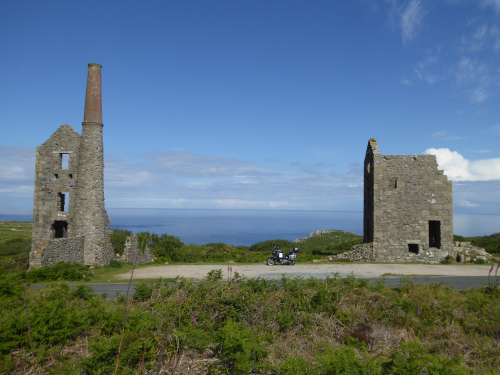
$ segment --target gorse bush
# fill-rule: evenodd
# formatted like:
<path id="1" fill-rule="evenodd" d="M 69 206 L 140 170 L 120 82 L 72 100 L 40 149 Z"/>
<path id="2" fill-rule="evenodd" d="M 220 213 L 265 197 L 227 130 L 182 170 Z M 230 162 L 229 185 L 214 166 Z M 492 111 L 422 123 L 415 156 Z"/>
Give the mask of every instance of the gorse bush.
<path id="1" fill-rule="evenodd" d="M 324 280 L 283 277 L 279 280 L 245 279 L 234 282 L 181 283 L 175 286 L 164 283 L 140 284 L 129 303 L 121 349 L 118 373 L 134 374 L 155 373 L 160 353 L 164 349 L 161 367 L 162 373 L 203 373 L 222 374 L 415 374 L 419 373 L 456 374 L 495 373 L 500 366 L 500 348 L 498 344 L 500 329 L 500 307 L 498 303 L 498 288 L 458 291 L 439 285 L 415 285 L 407 278 L 399 288 L 391 288 L 362 279 L 333 275 Z M 70 287 L 62 285 L 39 291 L 28 290 L 26 304 L 29 316 L 33 346 L 40 370 L 69 374 L 112 374 L 118 350 L 125 303 L 100 299 L 86 286 Z M 25 371 L 29 366 L 31 352 L 27 332 L 27 319 L 20 284 L 13 279 L 4 279 L 0 284 L 0 364 L 0 372 Z"/>
<path id="2" fill-rule="evenodd" d="M 88 281 L 94 276 L 87 266 L 77 263 L 71 263 L 59 262 L 52 266 L 46 266 L 39 268 L 34 268 L 28 271 L 23 271 L 21 274 L 22 278 L 31 282 L 58 281 L 58 280 L 71 281 L 77 281 L 84 280 Z"/>

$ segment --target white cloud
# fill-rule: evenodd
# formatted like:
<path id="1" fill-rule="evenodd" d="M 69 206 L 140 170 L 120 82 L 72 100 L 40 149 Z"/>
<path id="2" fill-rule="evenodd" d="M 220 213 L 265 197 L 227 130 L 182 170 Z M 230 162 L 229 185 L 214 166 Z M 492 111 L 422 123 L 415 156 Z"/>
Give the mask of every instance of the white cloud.
<path id="1" fill-rule="evenodd" d="M 485 73 L 486 67 L 478 62 L 466 57 L 462 57 L 457 65 L 457 69 L 455 75 L 456 79 L 459 84 L 467 84 L 475 81 L 481 76 Z"/>
<path id="2" fill-rule="evenodd" d="M 495 9 L 497 13 L 500 13 L 500 0 L 482 0 L 482 4 L 485 6 L 491 6 Z"/>
<path id="3" fill-rule="evenodd" d="M 433 84 L 440 79 L 439 75 L 430 71 L 430 67 L 437 63 L 437 58 L 430 56 L 418 62 L 414 70 L 419 80 L 426 82 L 430 84 Z"/>
<path id="4" fill-rule="evenodd" d="M 299 209 L 336 209 L 343 210 L 362 209 L 362 166 L 358 163 L 345 166 L 344 173 L 332 172 L 332 166 L 325 163 L 306 164 L 301 162 L 297 163 L 276 163 L 271 167 L 260 166 L 255 163 L 236 159 L 201 155 L 188 152 L 167 153 L 145 156 L 133 162 L 126 160 L 105 156 L 105 184 L 106 206 L 111 207 L 131 207 L 224 208 Z"/>
<path id="5" fill-rule="evenodd" d="M 0 146 L 0 181 L 4 182 L 9 181 L 34 181 L 35 157 L 35 148 L 26 148 L 14 147 Z"/>
<path id="6" fill-rule="evenodd" d="M 416 31 L 420 25 L 425 15 L 424 9 L 420 0 L 411 0 L 405 9 L 402 10 L 400 18 L 402 32 L 403 42 L 405 43 L 409 41 L 415 37 Z"/>
<path id="7" fill-rule="evenodd" d="M 438 165 L 452 181 L 487 181 L 500 180 L 500 158 L 486 159 L 470 161 L 457 152 L 446 148 L 441 148 L 439 149 L 433 148 L 425 150 L 424 154 L 432 155 L 436 155 Z"/>
<path id="8" fill-rule="evenodd" d="M 456 205 L 463 207 L 470 208 L 474 208 L 479 207 L 482 205 L 478 203 L 472 203 L 466 200 L 464 200 L 460 202 Z"/>
<path id="9" fill-rule="evenodd" d="M 436 137 L 440 137 L 449 140 L 457 140 L 466 139 L 463 137 L 454 135 L 450 135 L 445 131 L 440 131 L 432 134 L 432 136 Z"/>

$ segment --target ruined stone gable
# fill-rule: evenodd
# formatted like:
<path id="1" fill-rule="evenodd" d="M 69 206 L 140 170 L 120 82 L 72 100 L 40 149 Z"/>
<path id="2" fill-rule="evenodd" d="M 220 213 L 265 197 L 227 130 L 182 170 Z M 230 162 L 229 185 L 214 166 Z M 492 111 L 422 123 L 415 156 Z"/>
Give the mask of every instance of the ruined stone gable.
<path id="1" fill-rule="evenodd" d="M 30 267 L 40 267 L 61 261 L 103 265 L 108 263 L 114 256 L 109 236 L 109 220 L 104 207 L 103 157 L 101 83 L 101 66 L 97 64 L 89 64 L 84 118 L 81 136 L 68 125 L 63 125 L 45 142 L 37 148 L 36 157 L 33 217 L 32 248 L 30 254 Z"/>
<path id="2" fill-rule="evenodd" d="M 381 155 L 375 139 L 369 139 L 364 165 L 364 243 L 373 243 L 373 258 L 377 261 L 400 262 L 413 261 L 438 262 L 448 255 L 453 255 L 453 235 L 452 184 L 437 166 L 435 155 Z"/>

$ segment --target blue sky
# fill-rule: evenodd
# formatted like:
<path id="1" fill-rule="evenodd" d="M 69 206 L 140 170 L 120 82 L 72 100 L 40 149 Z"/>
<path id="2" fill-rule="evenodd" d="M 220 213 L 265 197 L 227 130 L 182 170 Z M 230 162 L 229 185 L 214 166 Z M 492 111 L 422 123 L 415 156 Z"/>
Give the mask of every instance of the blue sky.
<path id="1" fill-rule="evenodd" d="M 382 154 L 436 154 L 441 169 L 454 181 L 454 212 L 500 214 L 500 0 L 319 1 L 227 0 L 143 1 L 14 1 L 0 3 L 0 128 L 0 213 L 32 211 L 35 149 L 64 123 L 81 132 L 88 62 L 102 64 L 106 207 L 295 209 L 362 211 L 362 166 L 368 138 L 376 138 Z"/>

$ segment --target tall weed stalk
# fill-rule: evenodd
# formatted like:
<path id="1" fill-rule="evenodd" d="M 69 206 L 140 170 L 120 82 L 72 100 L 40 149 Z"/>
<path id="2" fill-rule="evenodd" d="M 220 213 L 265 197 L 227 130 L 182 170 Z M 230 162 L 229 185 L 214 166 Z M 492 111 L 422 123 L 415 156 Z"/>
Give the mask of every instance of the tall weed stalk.
<path id="1" fill-rule="evenodd" d="M 138 237 L 137 239 L 138 241 L 138 247 L 134 264 L 129 281 L 128 285 L 127 292 L 124 304 L 124 310 L 122 322 L 122 328 L 120 341 L 117 355 L 115 367 L 113 375 L 116 375 L 120 359 L 122 345 L 125 331 L 125 327 L 128 308 L 129 294 L 134 272 L 139 258 L 140 252 L 144 252 L 146 244 L 147 237 L 145 236 Z"/>
<path id="2" fill-rule="evenodd" d="M 28 331 L 28 337 L 30 345 L 35 374 L 37 373 L 36 368 L 36 359 L 34 351 L 34 349 L 31 336 L 31 330 L 29 320 L 29 316 L 27 303 L 25 285 L 21 275 L 21 282 L 23 289 L 23 296 L 26 314 L 27 325 Z"/>
<path id="3" fill-rule="evenodd" d="M 170 324 L 169 328 L 167 332 L 167 335 L 163 344 L 160 354 L 158 366 L 156 374 L 157 375 L 160 373 L 162 362 L 162 360 L 166 345 L 167 345 L 173 325 L 177 318 L 179 314 L 183 301 L 187 295 L 187 291 L 186 291 L 181 298 L 175 315 L 173 319 Z M 174 372 L 177 367 L 178 361 L 175 367 Z"/>

